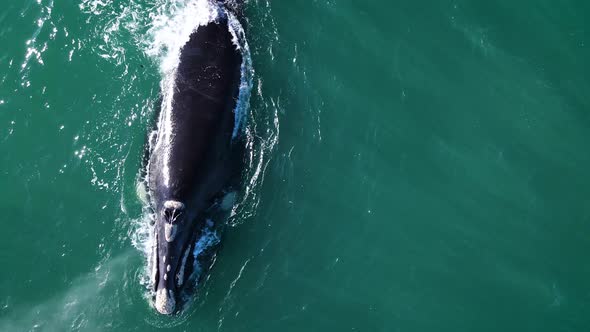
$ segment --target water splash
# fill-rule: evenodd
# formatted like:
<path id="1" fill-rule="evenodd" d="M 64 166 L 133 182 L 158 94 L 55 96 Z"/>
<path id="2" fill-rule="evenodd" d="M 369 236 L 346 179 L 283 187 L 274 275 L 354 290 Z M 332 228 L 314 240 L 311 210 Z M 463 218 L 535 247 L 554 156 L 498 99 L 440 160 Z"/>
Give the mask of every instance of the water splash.
<path id="1" fill-rule="evenodd" d="M 234 130 L 232 134 L 232 138 L 236 138 L 239 134 L 242 128 L 242 124 L 247 114 L 250 103 L 250 99 L 253 83 L 254 71 L 252 62 L 250 49 L 242 26 L 236 17 L 232 13 L 227 12 L 230 31 L 233 37 L 233 42 L 242 53 L 241 76 L 238 98 L 236 103 L 235 112 L 235 119 Z"/>

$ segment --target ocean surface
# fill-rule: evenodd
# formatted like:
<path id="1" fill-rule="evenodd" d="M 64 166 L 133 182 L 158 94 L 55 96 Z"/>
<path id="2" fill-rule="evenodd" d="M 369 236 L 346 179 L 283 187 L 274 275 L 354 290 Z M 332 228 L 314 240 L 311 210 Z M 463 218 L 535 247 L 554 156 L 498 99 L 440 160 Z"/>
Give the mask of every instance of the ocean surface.
<path id="1" fill-rule="evenodd" d="M 204 0 L 1 0 L 0 15 L 0 331 L 392 331 L 590 331 L 590 2 L 583 0 L 495 0 L 491 1 L 335 0 L 249 0 L 243 9 L 243 22 L 252 58 L 252 92 L 245 125 L 249 163 L 244 172 L 244 184 L 227 225 L 215 263 L 192 303 L 176 317 L 159 316 L 150 303 L 146 282 L 146 238 L 149 228 L 139 183 L 146 138 L 159 106 L 160 86 L 182 17 L 194 18 Z"/>

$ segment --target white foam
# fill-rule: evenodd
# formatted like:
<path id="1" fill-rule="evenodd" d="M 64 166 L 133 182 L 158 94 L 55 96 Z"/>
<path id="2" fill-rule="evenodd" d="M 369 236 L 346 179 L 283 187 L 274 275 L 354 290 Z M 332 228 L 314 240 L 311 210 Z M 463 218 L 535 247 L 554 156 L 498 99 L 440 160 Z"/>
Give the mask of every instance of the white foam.
<path id="1" fill-rule="evenodd" d="M 250 102 L 250 97 L 253 85 L 253 80 L 254 72 L 249 45 L 245 36 L 245 31 L 237 18 L 230 12 L 226 12 L 228 19 L 228 27 L 233 38 L 233 42 L 240 51 L 242 56 L 241 75 L 238 98 L 236 103 L 235 112 L 235 119 L 234 130 L 232 134 L 232 138 L 236 138 L 238 136 L 243 124 L 243 121 L 247 114 Z"/>
<path id="2" fill-rule="evenodd" d="M 194 280 L 198 282 L 200 276 L 204 270 L 199 260 L 201 255 L 206 253 L 208 249 L 212 248 L 217 245 L 221 241 L 216 231 L 210 227 L 206 227 L 198 240 L 195 245 L 193 252 L 193 256 L 195 257 L 194 264 L 193 263 L 194 268 L 192 273 L 189 279 Z M 205 224 L 209 225 L 209 221 Z"/>

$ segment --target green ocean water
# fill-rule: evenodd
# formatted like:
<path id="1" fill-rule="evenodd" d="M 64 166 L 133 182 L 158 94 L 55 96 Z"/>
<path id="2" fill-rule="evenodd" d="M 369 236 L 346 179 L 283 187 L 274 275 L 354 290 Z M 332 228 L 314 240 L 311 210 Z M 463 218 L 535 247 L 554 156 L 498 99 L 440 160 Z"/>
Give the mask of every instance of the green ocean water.
<path id="1" fill-rule="evenodd" d="M 158 107 L 162 60 L 157 30 L 192 0 L 65 0 L 3 0 L 0 6 L 0 256 L 0 331 L 404 331 L 590 331 L 590 24 L 590 2 L 578 0 L 466 1 L 352 0 L 302 1 L 249 0 L 243 12 L 255 73 L 248 122 L 250 166 L 245 170 L 244 187 L 212 270 L 189 308 L 176 317 L 161 317 L 150 305 L 144 283 L 146 260 L 141 247 L 147 220 L 137 190 L 146 136 Z"/>

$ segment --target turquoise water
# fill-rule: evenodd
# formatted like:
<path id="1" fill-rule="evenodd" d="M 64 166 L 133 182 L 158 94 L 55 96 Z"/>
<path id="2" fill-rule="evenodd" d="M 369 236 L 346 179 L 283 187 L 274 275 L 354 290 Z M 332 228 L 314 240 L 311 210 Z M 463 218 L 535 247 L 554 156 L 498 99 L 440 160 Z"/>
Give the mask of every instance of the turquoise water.
<path id="1" fill-rule="evenodd" d="M 143 250 L 147 220 L 137 190 L 145 139 L 156 112 L 167 45 L 175 36 L 164 33 L 194 0 L 83 0 L 79 2 L 46 0 L 7 0 L 0 5 L 0 203 L 3 229 L 0 244 L 0 331 L 148 331 L 166 328 L 176 331 L 582 331 L 590 330 L 590 157 L 590 3 L 583 1 L 493 1 L 476 3 L 465 1 L 249 1 L 245 8 L 245 22 L 255 73 L 248 123 L 250 163 L 244 174 L 245 183 L 213 268 L 193 304 L 177 317 L 161 317 L 151 308 L 145 282 L 146 261 Z"/>

